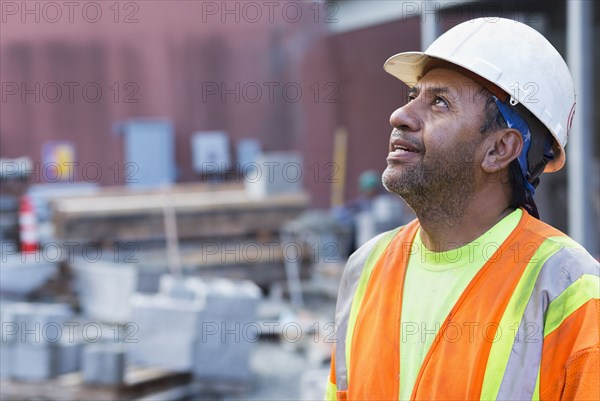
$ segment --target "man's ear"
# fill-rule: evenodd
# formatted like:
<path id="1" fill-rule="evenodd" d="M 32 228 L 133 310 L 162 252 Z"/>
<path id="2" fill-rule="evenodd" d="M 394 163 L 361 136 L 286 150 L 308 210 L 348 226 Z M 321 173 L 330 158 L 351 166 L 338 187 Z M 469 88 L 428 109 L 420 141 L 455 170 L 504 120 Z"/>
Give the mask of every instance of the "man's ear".
<path id="1" fill-rule="evenodd" d="M 496 173 L 508 167 L 510 163 L 520 155 L 523 145 L 523 140 L 519 131 L 509 128 L 505 128 L 497 131 L 489 136 L 489 140 L 485 142 L 485 154 L 482 160 L 481 167 L 484 172 L 489 173 Z"/>

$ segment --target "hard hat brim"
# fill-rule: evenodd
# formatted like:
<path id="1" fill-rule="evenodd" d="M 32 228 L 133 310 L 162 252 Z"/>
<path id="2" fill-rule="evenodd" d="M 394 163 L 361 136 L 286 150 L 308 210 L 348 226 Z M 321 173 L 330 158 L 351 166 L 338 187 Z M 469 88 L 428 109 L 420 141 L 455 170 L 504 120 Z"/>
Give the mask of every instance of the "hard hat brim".
<path id="1" fill-rule="evenodd" d="M 411 88 L 423 77 L 426 66 L 433 60 L 442 60 L 447 62 L 469 70 L 469 68 L 458 64 L 452 61 L 441 58 L 429 56 L 423 52 L 403 52 L 390 57 L 383 66 L 385 71 L 403 82 Z M 549 161 L 545 167 L 544 172 L 553 172 L 558 170 L 565 164 L 565 153 L 563 147 L 558 141 L 554 140 L 553 143 L 554 155 L 554 159 Z"/>
<path id="2" fill-rule="evenodd" d="M 410 87 L 414 86 L 422 76 L 421 76 L 426 64 L 431 58 L 431 57 L 422 52 L 402 52 L 391 57 L 384 63 L 384 70 L 393 76 L 394 76 L 406 84 Z"/>

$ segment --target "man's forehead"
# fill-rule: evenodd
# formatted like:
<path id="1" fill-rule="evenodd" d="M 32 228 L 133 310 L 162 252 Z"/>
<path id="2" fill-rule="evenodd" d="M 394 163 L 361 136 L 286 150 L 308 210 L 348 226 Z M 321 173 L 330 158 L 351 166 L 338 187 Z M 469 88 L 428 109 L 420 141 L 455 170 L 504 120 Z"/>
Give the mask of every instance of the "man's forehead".
<path id="1" fill-rule="evenodd" d="M 437 89 L 439 91 L 440 88 L 450 91 L 459 91 L 463 88 L 467 88 L 471 90 L 479 91 L 482 87 L 480 84 L 460 73 L 456 71 L 444 68 L 436 68 L 427 72 L 415 85 L 412 89 L 418 91 Z"/>

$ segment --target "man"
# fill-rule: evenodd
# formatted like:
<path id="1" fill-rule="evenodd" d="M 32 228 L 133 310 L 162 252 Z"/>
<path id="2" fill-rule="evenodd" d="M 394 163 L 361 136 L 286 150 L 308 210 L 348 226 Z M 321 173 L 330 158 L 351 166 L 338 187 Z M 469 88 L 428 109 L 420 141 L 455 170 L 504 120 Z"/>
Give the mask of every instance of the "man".
<path id="1" fill-rule="evenodd" d="M 410 86 L 409 102 L 391 115 L 392 134 L 383 182 L 388 190 L 401 196 L 414 211 L 418 220 L 373 239 L 351 255 L 342 279 L 336 312 L 337 336 L 326 398 L 342 400 L 463 400 L 600 399 L 600 270 L 597 262 L 575 241 L 539 220 L 533 197 L 541 173 L 559 170 L 565 162 L 564 148 L 574 111 L 574 94 L 571 76 L 563 59 L 543 36 L 524 24 L 504 19 L 478 19 L 458 25 L 437 39 L 424 53 L 401 53 L 390 58 L 383 68 Z"/>

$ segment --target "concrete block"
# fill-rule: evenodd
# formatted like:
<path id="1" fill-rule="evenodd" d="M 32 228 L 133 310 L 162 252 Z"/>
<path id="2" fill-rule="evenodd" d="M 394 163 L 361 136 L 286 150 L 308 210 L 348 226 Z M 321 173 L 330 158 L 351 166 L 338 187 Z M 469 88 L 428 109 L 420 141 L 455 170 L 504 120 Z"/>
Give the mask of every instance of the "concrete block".
<path id="1" fill-rule="evenodd" d="M 202 379 L 206 379 L 215 378 L 227 380 L 228 379 L 245 381 L 250 379 L 251 373 L 249 366 L 249 361 L 250 355 L 256 344 L 244 340 L 238 342 L 230 341 L 204 342 L 200 341 L 196 342 L 193 372 L 195 378 Z"/>
<path id="2" fill-rule="evenodd" d="M 202 380 L 208 380 L 212 379 L 221 381 L 225 380 L 248 381 L 252 378 L 252 372 L 249 367 L 249 359 L 247 355 L 240 354 L 232 350 L 225 354 L 219 355 L 202 355 L 203 359 L 196 359 L 193 371 L 194 378 Z"/>
<path id="3" fill-rule="evenodd" d="M 172 275 L 167 274 L 160 277 L 159 282 L 159 292 L 164 295 L 168 297 L 176 299 L 180 299 L 193 300 L 198 298 L 197 292 L 189 285 L 189 281 L 184 278 L 176 277 Z"/>
<path id="4" fill-rule="evenodd" d="M 75 372 L 81 369 L 81 362 L 82 356 L 83 344 L 79 342 L 61 342 L 58 347 L 58 358 L 57 375 L 65 374 Z"/>
<path id="5" fill-rule="evenodd" d="M 260 289 L 251 281 L 234 281 L 223 279 L 204 279 L 197 277 L 180 279 L 165 274 L 160 281 L 160 293 L 153 296 L 137 294 L 132 300 L 135 321 L 139 328 L 138 334 L 139 344 L 131 344 L 130 351 L 133 362 L 158 366 L 176 371 L 192 371 L 197 378 L 215 378 L 244 380 L 249 378 L 248 359 L 257 342 L 260 328 L 256 320 L 258 302 L 261 296 Z M 180 299 L 183 295 L 194 299 Z"/>
<path id="6" fill-rule="evenodd" d="M 20 338 L 19 327 L 18 323 L 15 320 L 13 315 L 5 312 L 0 315 L 0 346 L 7 346 L 13 344 Z"/>
<path id="7" fill-rule="evenodd" d="M 15 345 L 13 352 L 13 364 L 10 370 L 11 377 L 17 380 L 28 381 L 42 381 L 54 377 L 58 372 L 58 359 L 59 357 L 58 346 L 41 346 L 34 344 L 20 342 Z"/>
<path id="8" fill-rule="evenodd" d="M 11 373 L 11 368 L 13 364 L 13 348 L 14 348 L 12 344 L 6 344 L 0 343 L 0 379 L 6 379 L 10 377 Z"/>
<path id="9" fill-rule="evenodd" d="M 115 263 L 111 261 L 102 260 L 92 263 L 81 258 L 73 261 L 72 265 L 75 275 L 77 289 L 84 314 L 93 319 L 112 323 L 116 322 L 123 323 L 128 322 L 131 317 L 131 311 L 129 307 L 129 299 L 137 289 L 138 281 L 138 266 L 130 263 Z"/>
<path id="10" fill-rule="evenodd" d="M 9 376 L 17 380 L 30 381 L 41 381 L 53 378 L 58 375 L 74 372 L 80 369 L 80 364 L 82 344 L 78 342 L 69 343 L 64 341 L 53 343 L 44 342 L 40 344 L 36 344 L 31 342 L 18 342 L 12 346 L 8 357 L 11 364 L 8 370 Z"/>
<path id="11" fill-rule="evenodd" d="M 206 281 L 206 287 L 205 294 L 207 314 L 211 316 L 244 317 L 254 319 L 259 301 L 261 297 L 260 289 L 252 281 L 235 281 L 220 279 Z"/>
<path id="12" fill-rule="evenodd" d="M 82 363 L 82 374 L 84 382 L 90 384 L 99 384 L 114 385 L 123 383 L 125 371 L 125 351 L 117 344 L 95 344 L 86 346 L 83 352 Z"/>
<path id="13" fill-rule="evenodd" d="M 233 280 L 214 278 L 206 279 L 198 277 L 190 277 L 179 279 L 169 275 L 165 275 L 160 278 L 159 292 L 167 297 L 198 300 L 205 303 L 205 311 L 203 316 L 210 319 L 223 318 L 228 321 L 230 317 L 248 317 L 253 320 L 257 308 L 258 302 L 262 296 L 260 289 L 255 283 L 247 280 Z"/>
<path id="14" fill-rule="evenodd" d="M 133 311 L 133 320 L 139 329 L 136 336 L 139 341 L 129 345 L 128 354 L 133 362 L 145 365 L 152 365 L 175 371 L 188 371 L 192 368 L 193 348 L 197 333 L 197 328 L 204 309 L 204 303 L 199 300 L 186 300 L 169 298 L 161 294 L 155 295 L 145 295 L 137 294 L 130 299 Z"/>
<path id="15" fill-rule="evenodd" d="M 248 281 L 240 282 L 216 279 L 205 282 L 204 292 L 206 301 L 206 312 L 200 328 L 200 335 L 195 345 L 195 352 L 193 374 L 198 379 L 211 379 L 245 381 L 251 379 L 251 372 L 249 368 L 249 358 L 257 343 L 260 327 L 256 321 L 258 302 L 261 296 L 259 288 L 253 283 Z"/>
<path id="16" fill-rule="evenodd" d="M 26 342 L 40 346 L 46 346 L 60 341 L 63 336 L 63 332 L 68 328 L 63 324 L 73 316 L 73 312 L 70 306 L 65 304 L 21 303 L 14 303 L 7 306 L 3 309 L 1 321 L 2 337 L 2 342 Z"/>
<path id="17" fill-rule="evenodd" d="M 48 379 L 60 374 L 74 371 L 78 369 L 78 365 L 80 345 L 76 343 L 68 343 L 68 327 L 64 324 L 75 316 L 69 304 L 31 303 L 11 303 L 2 307 L 2 332 L 3 364 L 11 363 L 6 370 L 9 376 L 18 380 L 31 381 L 39 381 Z"/>

